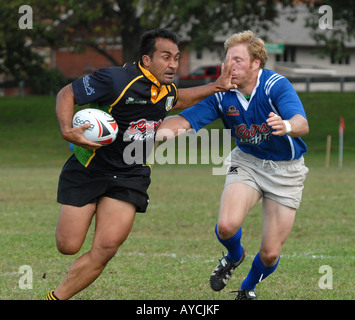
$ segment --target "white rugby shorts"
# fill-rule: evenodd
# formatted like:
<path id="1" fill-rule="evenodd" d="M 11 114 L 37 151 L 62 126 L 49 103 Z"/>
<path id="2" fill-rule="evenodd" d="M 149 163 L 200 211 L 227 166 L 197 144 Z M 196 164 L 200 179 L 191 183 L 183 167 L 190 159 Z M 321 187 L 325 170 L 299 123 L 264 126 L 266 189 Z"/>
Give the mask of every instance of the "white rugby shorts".
<path id="1" fill-rule="evenodd" d="M 243 183 L 252 187 L 258 191 L 264 197 L 275 201 L 291 208 L 298 209 L 300 205 L 302 197 L 302 192 L 304 188 L 304 182 L 309 171 L 304 162 L 304 158 L 288 161 L 275 161 L 259 159 L 242 151 L 237 147 L 231 151 L 229 158 L 231 163 L 227 163 L 228 167 L 226 177 L 225 186 L 232 183 Z"/>

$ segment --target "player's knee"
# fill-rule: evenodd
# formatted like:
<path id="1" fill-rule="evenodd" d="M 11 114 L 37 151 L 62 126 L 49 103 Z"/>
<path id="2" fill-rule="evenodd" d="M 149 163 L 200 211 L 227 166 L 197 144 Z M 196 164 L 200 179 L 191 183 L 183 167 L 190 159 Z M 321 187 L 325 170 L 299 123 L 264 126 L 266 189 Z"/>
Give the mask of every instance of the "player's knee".
<path id="1" fill-rule="evenodd" d="M 279 257 L 280 252 L 278 250 L 266 249 L 261 249 L 260 252 L 260 258 L 264 265 L 267 266 L 274 265 L 277 261 Z"/>
<path id="2" fill-rule="evenodd" d="M 228 239 L 234 236 L 235 234 L 239 229 L 239 227 L 237 227 L 230 223 L 226 222 L 219 222 L 217 227 L 217 231 L 220 238 L 226 240 L 224 239 Z"/>
<path id="3" fill-rule="evenodd" d="M 91 250 L 92 254 L 96 256 L 98 261 L 99 260 L 104 264 L 105 264 L 114 257 L 121 243 L 113 240 L 112 241 L 108 240 L 103 241 L 105 242 L 100 242 L 99 244 L 95 244 Z"/>
<path id="4" fill-rule="evenodd" d="M 57 242 L 57 248 L 59 252 L 65 255 L 73 255 L 77 253 L 80 249 L 80 246 L 77 246 L 69 245 L 65 243 L 61 242 Z"/>
<path id="5" fill-rule="evenodd" d="M 56 245 L 59 252 L 65 255 L 73 255 L 77 253 L 81 248 L 81 243 L 79 244 L 77 244 L 73 242 L 68 242 L 68 241 L 64 239 L 60 239 L 58 236 L 56 239 Z"/>

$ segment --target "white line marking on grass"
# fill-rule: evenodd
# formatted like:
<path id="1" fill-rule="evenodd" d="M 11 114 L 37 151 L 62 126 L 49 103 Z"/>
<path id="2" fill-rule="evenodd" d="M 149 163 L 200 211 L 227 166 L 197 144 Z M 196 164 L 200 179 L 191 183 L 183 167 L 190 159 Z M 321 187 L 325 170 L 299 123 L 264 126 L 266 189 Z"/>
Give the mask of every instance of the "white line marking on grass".
<path id="1" fill-rule="evenodd" d="M 116 256 L 125 257 L 123 256 L 134 257 L 151 257 L 156 258 L 163 257 L 175 259 L 178 259 L 179 263 L 196 263 L 209 264 L 218 262 L 218 257 L 212 259 L 202 255 L 192 254 L 184 255 L 180 255 L 176 253 L 156 253 L 132 252 L 124 253 L 120 252 L 116 252 Z M 303 253 L 295 253 L 291 254 L 281 255 L 281 258 L 286 259 L 337 259 L 346 257 L 348 259 L 355 259 L 355 255 L 328 255 L 318 252 L 305 252 Z M 6 272 L 0 273 L 0 277 L 8 277 L 17 276 L 19 273 L 15 271 L 11 272 Z M 253 255 L 245 255 L 246 259 L 253 260 L 255 256 Z"/>
<path id="2" fill-rule="evenodd" d="M 192 262 L 207 263 L 218 262 L 218 257 L 214 258 L 209 258 L 205 256 L 201 255 L 191 254 L 185 255 L 181 255 L 174 253 L 150 253 L 136 252 L 122 253 L 118 252 L 115 256 L 126 256 L 145 257 L 147 256 L 155 258 L 161 257 L 165 257 L 169 258 L 178 259 L 180 263 L 187 263 Z M 302 253 L 285 254 L 285 255 L 281 254 L 281 258 L 286 259 L 335 259 L 344 258 L 344 256 L 338 255 L 328 255 L 318 252 L 306 252 Z M 254 259 L 255 255 L 246 255 L 246 259 Z M 354 255 L 350 256 L 347 256 L 347 259 L 355 259 Z"/>

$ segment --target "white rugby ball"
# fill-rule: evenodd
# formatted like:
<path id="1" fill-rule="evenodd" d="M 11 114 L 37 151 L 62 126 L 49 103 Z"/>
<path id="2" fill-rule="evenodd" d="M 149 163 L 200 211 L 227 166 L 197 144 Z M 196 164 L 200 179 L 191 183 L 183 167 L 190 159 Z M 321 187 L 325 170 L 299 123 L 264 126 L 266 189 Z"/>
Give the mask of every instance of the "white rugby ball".
<path id="1" fill-rule="evenodd" d="M 84 136 L 87 140 L 105 145 L 111 144 L 116 138 L 118 131 L 118 127 L 117 123 L 111 115 L 101 110 L 97 109 L 90 108 L 86 108 L 77 112 L 74 116 L 72 121 L 73 127 L 79 127 L 89 123 L 92 125 L 84 131 Z"/>

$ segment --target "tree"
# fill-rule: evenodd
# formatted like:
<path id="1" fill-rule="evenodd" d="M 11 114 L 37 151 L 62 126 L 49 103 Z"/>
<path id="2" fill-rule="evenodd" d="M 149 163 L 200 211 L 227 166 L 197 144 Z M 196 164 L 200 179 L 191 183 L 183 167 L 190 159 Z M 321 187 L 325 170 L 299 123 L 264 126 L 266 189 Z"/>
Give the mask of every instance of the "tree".
<path id="1" fill-rule="evenodd" d="M 291 5 L 293 1 L 289 0 L 276 1 L 272 0 L 145 0 L 105 0 L 101 1 L 87 0 L 51 0 L 38 0 L 33 2 L 33 10 L 37 23 L 37 31 L 33 35 L 33 41 L 37 44 L 46 44 L 52 47 L 74 46 L 76 51 L 83 51 L 87 47 L 91 47 L 108 58 L 113 64 L 120 64 L 106 50 L 107 46 L 117 43 L 117 36 L 121 37 L 123 49 L 124 62 L 129 62 L 137 59 L 136 54 L 140 35 L 149 28 L 164 27 L 176 31 L 182 40 L 191 40 L 188 48 L 213 48 L 215 36 L 224 36 L 231 33 L 251 28 L 264 36 L 274 22 L 278 14 L 275 4 L 280 2 L 286 5 Z M 106 40 L 106 46 L 95 41 L 99 37 Z"/>
<path id="2" fill-rule="evenodd" d="M 28 29 L 20 29 L 18 23 L 20 16 L 18 12 L 21 5 L 18 0 L 14 2 L 9 2 L 2 5 L 0 19 L 0 57 L 1 61 L 0 66 L 0 73 L 10 74 L 17 80 L 22 80 L 24 77 L 27 71 L 33 72 L 41 65 L 43 61 L 39 54 L 38 54 L 31 49 L 29 38 L 30 30 Z"/>
<path id="3" fill-rule="evenodd" d="M 56 0 L 28 0 L 27 4 L 33 9 L 33 30 L 19 30 L 17 23 L 20 16 L 17 9 L 22 5 L 20 0 L 3 3 L 0 13 L 0 53 L 3 57 L 3 61 L 0 65 L 0 70 L 11 74 L 18 79 L 32 73 L 43 63 L 43 59 L 31 49 L 39 46 L 55 48 L 72 46 L 78 52 L 83 52 L 87 47 L 91 47 L 111 61 L 114 66 L 122 63 L 137 60 L 137 50 L 140 34 L 149 29 L 159 27 L 169 28 L 177 33 L 189 49 L 215 48 L 215 37 L 225 38 L 229 34 L 247 29 L 251 29 L 266 40 L 267 32 L 275 22 L 278 15 L 277 5 L 292 6 L 294 0 L 170 0 Z M 123 61 L 117 61 L 107 50 L 108 46 L 119 43 L 118 36 L 120 38 L 123 50 Z M 98 43 L 97 38 L 106 40 Z"/>
<path id="4" fill-rule="evenodd" d="M 319 0 L 317 1 L 302 1 L 308 5 L 310 12 L 310 14 L 306 21 L 306 25 L 310 28 L 313 37 L 318 44 L 318 51 L 322 54 L 329 56 L 335 60 L 340 61 L 349 57 L 350 53 L 347 44 L 355 40 L 355 8 L 352 0 Z"/>
<path id="5" fill-rule="evenodd" d="M 37 30 L 41 30 L 42 25 L 42 21 L 31 21 L 34 16 L 32 10 L 20 10 L 25 7 L 31 9 L 31 7 L 23 6 L 23 1 L 9 1 L 2 4 L 0 14 L 0 73 L 13 78 L 15 82 L 24 81 L 31 84 L 36 93 L 47 93 L 57 91 L 65 82 L 65 77 L 57 70 L 49 70 L 45 64 L 43 56 L 37 51 L 33 49 L 33 40 Z M 29 5 L 32 2 L 28 1 Z"/>

